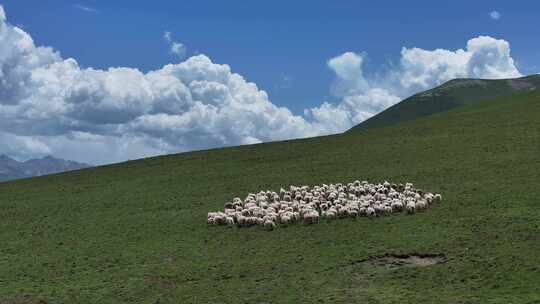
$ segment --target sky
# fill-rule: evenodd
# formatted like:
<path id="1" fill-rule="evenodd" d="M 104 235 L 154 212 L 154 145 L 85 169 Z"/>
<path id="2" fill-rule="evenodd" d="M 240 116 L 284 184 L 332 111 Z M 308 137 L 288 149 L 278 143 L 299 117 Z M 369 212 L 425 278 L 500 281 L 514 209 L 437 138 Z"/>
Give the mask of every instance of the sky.
<path id="1" fill-rule="evenodd" d="M 0 0 L 0 152 L 21 159 L 49 155 L 97 164 L 102 164 L 155 155 L 218 147 L 331 134 L 341 132 L 411 95 L 457 77 L 508 78 L 540 72 L 540 3 L 497 1 L 454 1 L 445 3 L 429 1 L 271 1 L 107 1 L 50 1 Z"/>

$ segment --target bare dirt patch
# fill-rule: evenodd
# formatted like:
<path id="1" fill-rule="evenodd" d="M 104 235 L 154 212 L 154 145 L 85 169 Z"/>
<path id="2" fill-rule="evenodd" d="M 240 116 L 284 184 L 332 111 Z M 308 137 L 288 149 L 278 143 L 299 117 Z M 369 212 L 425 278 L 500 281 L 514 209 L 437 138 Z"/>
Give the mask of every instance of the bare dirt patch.
<path id="1" fill-rule="evenodd" d="M 365 263 L 369 263 L 377 265 L 382 265 L 392 267 L 423 267 L 430 266 L 442 263 L 444 263 L 449 259 L 443 254 L 384 254 L 386 255 L 372 257 L 360 262 Z"/>

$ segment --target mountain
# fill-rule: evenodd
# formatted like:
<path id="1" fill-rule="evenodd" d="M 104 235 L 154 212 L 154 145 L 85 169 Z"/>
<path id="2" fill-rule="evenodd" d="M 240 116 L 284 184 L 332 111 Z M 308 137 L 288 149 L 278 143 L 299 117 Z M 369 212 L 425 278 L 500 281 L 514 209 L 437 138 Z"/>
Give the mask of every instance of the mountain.
<path id="1" fill-rule="evenodd" d="M 67 160 L 59 159 L 49 156 L 39 159 L 32 159 L 22 162 L 17 161 L 5 155 L 0 155 L 0 182 L 16 179 L 45 175 L 81 169 L 90 167 L 90 165 Z"/>
<path id="2" fill-rule="evenodd" d="M 450 110 L 461 106 L 473 104 L 521 92 L 536 91 L 540 91 L 540 75 L 532 75 L 530 76 L 514 79 L 491 80 L 477 79 L 456 79 L 449 81 L 438 87 L 414 95 L 370 118 L 349 130 L 354 131 L 388 126 L 441 112 Z"/>
<path id="3" fill-rule="evenodd" d="M 331 136 L 201 151 L 156 157 L 0 184 L 0 303 L 403 303 L 537 303 L 540 299 L 540 146 L 540 91 L 527 91 L 469 105 L 391 126 Z M 378 218 L 343 219 L 312 225 L 292 225 L 267 232 L 257 227 L 245 228 L 207 226 L 206 212 L 219 210 L 231 198 L 266 189 L 279 190 L 281 186 L 345 182 L 356 180 L 410 182 L 426 190 L 443 194 L 443 202 L 412 216 L 400 213 Z M 408 265 L 391 257 L 413 255 L 429 257 L 445 256 L 444 263 Z"/>

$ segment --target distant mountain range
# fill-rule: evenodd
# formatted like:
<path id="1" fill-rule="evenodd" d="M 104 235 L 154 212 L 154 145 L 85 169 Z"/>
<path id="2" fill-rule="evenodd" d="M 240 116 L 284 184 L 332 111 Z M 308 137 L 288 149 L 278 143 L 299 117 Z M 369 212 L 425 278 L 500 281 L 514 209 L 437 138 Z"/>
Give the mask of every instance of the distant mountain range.
<path id="1" fill-rule="evenodd" d="M 13 159 L 6 155 L 0 155 L 0 182 L 16 179 L 45 175 L 81 169 L 91 167 L 89 164 L 80 163 L 72 161 L 60 159 L 49 156 L 39 159 L 32 159 L 22 162 Z"/>

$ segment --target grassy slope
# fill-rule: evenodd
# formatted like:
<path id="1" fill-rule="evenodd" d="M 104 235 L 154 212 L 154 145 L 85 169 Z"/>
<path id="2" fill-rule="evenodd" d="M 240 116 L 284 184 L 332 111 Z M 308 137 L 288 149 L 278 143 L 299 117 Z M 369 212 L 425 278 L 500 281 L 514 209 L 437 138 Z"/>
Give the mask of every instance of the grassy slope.
<path id="1" fill-rule="evenodd" d="M 428 116 L 437 113 L 450 110 L 465 105 L 470 105 L 499 97 L 508 96 L 517 93 L 533 90 L 540 91 L 540 75 L 533 75 L 515 79 L 490 80 L 468 79 L 455 79 L 435 88 L 412 96 L 352 128 L 351 130 L 357 130 L 375 128 L 393 125 L 406 121 Z"/>
<path id="2" fill-rule="evenodd" d="M 529 93 L 460 109 L 392 127 L 335 136 L 181 154 L 8 183 L 0 185 L 0 299 L 44 299 L 49 303 L 464 303 L 539 303 L 540 292 L 540 187 L 540 94 Z M 365 177 L 371 180 L 412 181 L 423 188 L 443 193 L 444 203 L 416 216 L 397 215 L 376 219 L 342 220 L 310 226 L 294 226 L 269 232 L 258 229 L 232 229 L 206 226 L 206 211 L 219 209 L 227 198 L 252 191 L 296 183 L 311 184 L 352 180 Z M 419 252 L 444 253 L 450 258 L 447 263 L 421 268 L 390 268 L 353 262 L 386 252 L 401 253 Z"/>

